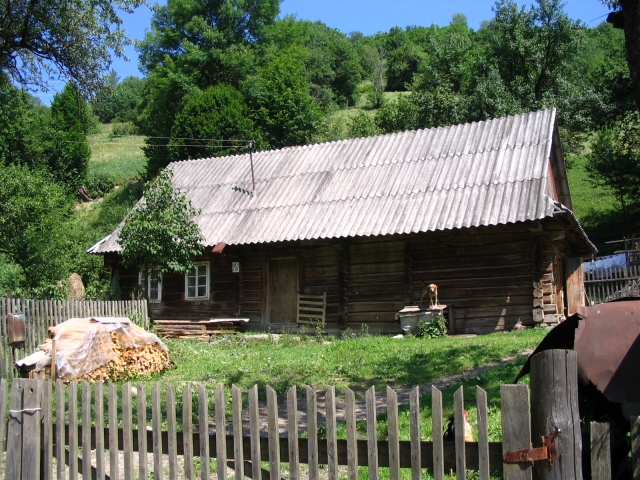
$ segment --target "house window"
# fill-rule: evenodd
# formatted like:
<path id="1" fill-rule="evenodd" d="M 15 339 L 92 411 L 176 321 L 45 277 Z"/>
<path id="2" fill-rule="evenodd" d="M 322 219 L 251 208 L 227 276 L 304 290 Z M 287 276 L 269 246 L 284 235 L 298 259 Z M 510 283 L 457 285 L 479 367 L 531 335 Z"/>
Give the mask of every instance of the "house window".
<path id="1" fill-rule="evenodd" d="M 145 295 L 149 302 L 158 303 L 162 301 L 162 273 L 158 270 L 150 270 L 146 276 L 146 279 L 144 272 L 139 272 L 139 284 L 142 285 Z"/>
<path id="2" fill-rule="evenodd" d="M 209 263 L 196 263 L 194 266 L 185 277 L 185 295 L 186 299 L 207 299 L 209 296 Z"/>

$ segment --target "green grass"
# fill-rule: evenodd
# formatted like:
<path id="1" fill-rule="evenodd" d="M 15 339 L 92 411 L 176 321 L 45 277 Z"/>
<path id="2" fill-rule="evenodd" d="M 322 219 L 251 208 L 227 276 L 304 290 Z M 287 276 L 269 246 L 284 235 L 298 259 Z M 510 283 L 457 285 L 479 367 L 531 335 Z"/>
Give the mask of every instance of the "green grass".
<path id="1" fill-rule="evenodd" d="M 291 386 L 312 385 L 321 390 L 333 385 L 339 390 L 348 387 L 360 391 L 374 385 L 379 389 L 388 385 L 397 388 L 424 384 L 514 355 L 535 347 L 546 333 L 546 329 L 530 329 L 523 331 L 461 338 L 457 337 L 434 339 L 408 337 L 398 339 L 382 336 L 369 336 L 341 339 L 318 337 L 301 338 L 283 334 L 278 340 L 246 340 L 243 335 L 222 337 L 216 344 L 184 340 L 165 340 L 177 368 L 153 377 L 141 379 L 149 388 L 158 381 L 171 384 L 180 389 L 189 381 L 200 382 L 210 390 L 221 384 L 229 387 L 233 384 L 244 391 L 256 384 L 262 389 L 269 384 L 280 394 L 284 394 Z"/>
<path id="2" fill-rule="evenodd" d="M 138 136 L 110 137 L 115 125 L 109 124 L 101 124 L 99 133 L 87 136 L 91 151 L 91 157 L 88 170 L 89 177 L 105 176 L 111 179 L 115 184 L 125 184 L 130 180 L 140 178 L 146 162 L 142 149 L 144 145 L 144 136 Z"/>

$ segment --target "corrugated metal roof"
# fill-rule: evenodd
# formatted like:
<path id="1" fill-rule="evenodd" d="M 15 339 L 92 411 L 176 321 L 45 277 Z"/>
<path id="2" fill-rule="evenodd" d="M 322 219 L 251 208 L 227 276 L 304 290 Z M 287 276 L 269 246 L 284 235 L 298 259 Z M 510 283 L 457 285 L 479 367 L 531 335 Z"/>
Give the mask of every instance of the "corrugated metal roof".
<path id="1" fill-rule="evenodd" d="M 554 198 L 549 176 L 549 160 L 555 121 L 555 109 L 480 122 L 253 153 L 256 192 L 252 194 L 249 154 L 175 162 L 169 166 L 174 171 L 173 182 L 201 212 L 197 221 L 209 247 L 222 241 L 232 245 L 310 239 L 397 234 L 499 224 L 539 219 L 554 215 Z M 119 250 L 116 234 L 94 247 L 94 254 Z"/>

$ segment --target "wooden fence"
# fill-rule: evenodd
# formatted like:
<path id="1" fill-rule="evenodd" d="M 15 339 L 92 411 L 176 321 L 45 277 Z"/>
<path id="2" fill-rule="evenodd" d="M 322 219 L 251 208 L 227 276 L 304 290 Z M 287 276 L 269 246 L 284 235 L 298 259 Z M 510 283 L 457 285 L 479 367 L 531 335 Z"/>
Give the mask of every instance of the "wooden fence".
<path id="1" fill-rule="evenodd" d="M 640 273 L 637 266 L 631 266 L 627 267 L 617 267 L 595 270 L 591 272 L 585 272 L 584 278 L 587 297 L 590 304 L 595 303 L 601 303 L 620 298 L 640 295 Z"/>
<path id="2" fill-rule="evenodd" d="M 15 353 L 21 358 L 34 352 L 36 348 L 48 338 L 48 328 L 71 318 L 97 316 L 104 316 L 128 317 L 138 324 L 148 330 L 149 323 L 146 300 L 122 301 L 67 301 L 14 299 L 0 298 L 0 378 L 12 378 L 16 375 L 13 366 Z M 7 343 L 7 314 L 22 312 L 25 316 L 27 337 L 24 346 L 13 352 L 11 347 Z"/>
<path id="3" fill-rule="evenodd" d="M 14 380 L 12 387 L 7 424 L 7 381 L 0 380 L 0 443 L 8 449 L 3 468 L 6 480 L 66 479 L 118 478 L 191 479 L 195 478 L 312 479 L 358 479 L 359 467 L 367 467 L 369 479 L 378 480 L 381 468 L 387 468 L 390 480 L 400 479 L 402 469 L 408 469 L 413 480 L 422 478 L 423 468 L 430 468 L 436 480 L 443 480 L 453 470 L 458 480 L 467 478 L 467 470 L 475 470 L 477 478 L 488 480 L 491 472 L 501 471 L 505 480 L 538 478 L 536 472 L 554 469 L 563 474 L 544 478 L 580 478 L 580 430 L 576 405 L 577 376 L 573 377 L 569 368 L 567 378 L 553 378 L 546 369 L 537 386 L 511 385 L 501 386 L 502 443 L 488 442 L 488 413 L 486 392 L 477 386 L 477 442 L 464 442 L 464 428 L 457 428 L 454 442 L 443 442 L 443 405 L 441 392 L 433 387 L 431 397 L 433 441 L 423 441 L 421 433 L 421 407 L 418 387 L 412 390 L 409 399 L 409 440 L 400 440 L 398 393 L 386 388 L 387 438 L 380 439 L 374 386 L 366 391 L 364 417 L 358 415 L 355 393 L 347 388 L 340 402 L 333 387 L 326 391 L 324 412 L 319 412 L 316 390 L 306 387 L 304 403 L 300 401 L 295 386 L 280 400 L 273 388 L 266 386 L 266 402 L 260 402 L 256 385 L 245 394 L 233 385 L 229 396 L 223 385 L 216 388 L 212 398 L 202 385 L 188 382 L 180 393 L 170 385 L 155 384 L 148 402 L 144 385 L 127 383 L 122 386 L 71 382 L 68 386 L 43 380 Z M 531 460 L 503 464 L 503 453 L 537 446 L 539 430 L 559 434 L 552 441 L 560 455 L 551 466 L 545 459 L 536 470 Z M 600 472 L 593 479 L 610 478 L 607 424 L 592 428 L 592 472 Z M 632 435 L 634 462 L 640 475 L 640 421 L 635 419 Z M 463 425 L 464 393 L 462 386 L 454 394 L 454 417 L 457 425 Z M 537 398 L 547 385 L 561 386 L 545 396 L 547 407 L 530 409 L 529 398 Z M 344 412 L 343 438 L 338 438 L 337 403 Z M 547 364 L 562 357 L 543 352 Z M 356 420 L 365 420 L 366 432 L 357 426 Z M 563 387 L 575 380 L 575 389 Z"/>

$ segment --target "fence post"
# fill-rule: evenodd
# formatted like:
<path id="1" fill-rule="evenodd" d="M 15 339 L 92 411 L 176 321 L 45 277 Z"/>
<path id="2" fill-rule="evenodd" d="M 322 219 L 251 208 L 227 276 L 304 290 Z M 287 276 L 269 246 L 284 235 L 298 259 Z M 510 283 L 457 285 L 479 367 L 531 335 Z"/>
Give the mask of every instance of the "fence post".
<path id="1" fill-rule="evenodd" d="M 555 441 L 559 458 L 552 465 L 546 461 L 537 462 L 537 472 L 541 480 L 554 479 L 582 479 L 582 444 L 578 406 L 577 353 L 570 350 L 546 350 L 532 357 L 530 378 L 532 413 L 532 435 L 538 447 L 541 436 L 559 432 Z"/>

